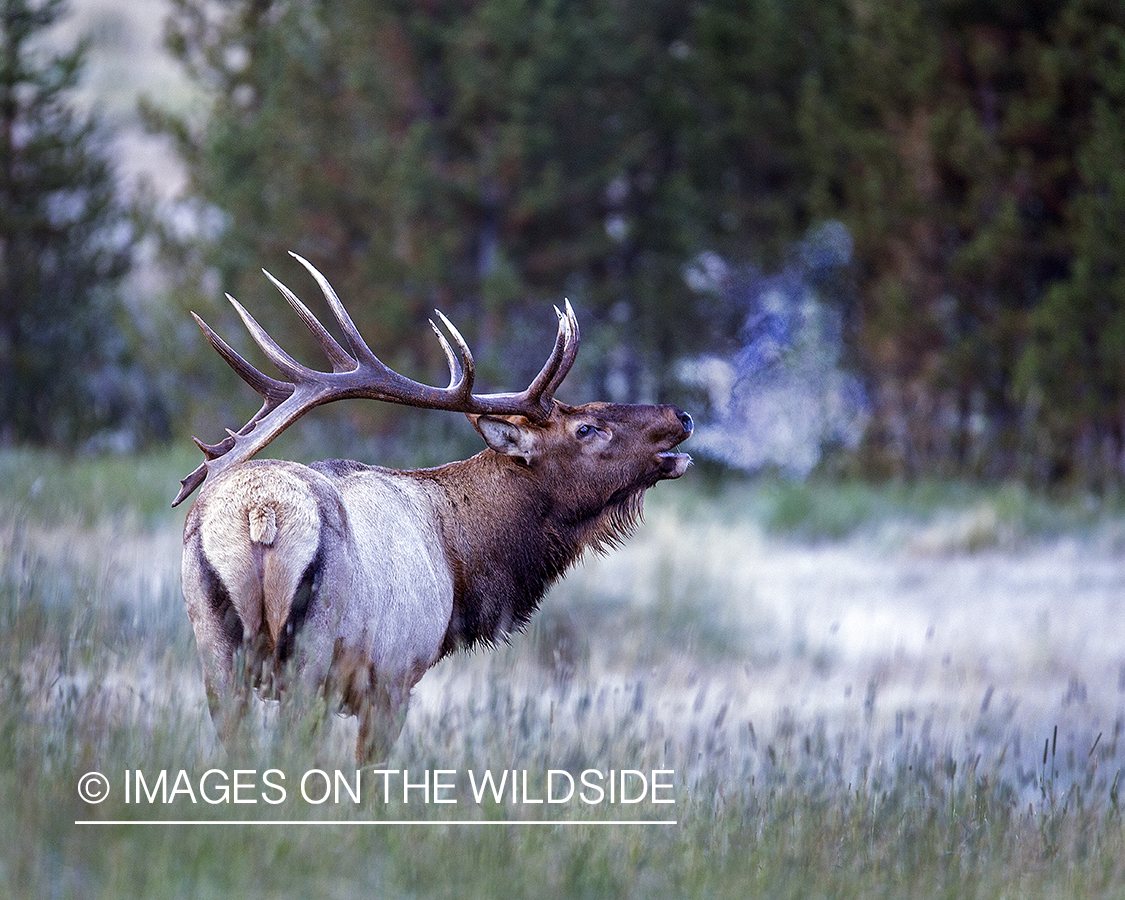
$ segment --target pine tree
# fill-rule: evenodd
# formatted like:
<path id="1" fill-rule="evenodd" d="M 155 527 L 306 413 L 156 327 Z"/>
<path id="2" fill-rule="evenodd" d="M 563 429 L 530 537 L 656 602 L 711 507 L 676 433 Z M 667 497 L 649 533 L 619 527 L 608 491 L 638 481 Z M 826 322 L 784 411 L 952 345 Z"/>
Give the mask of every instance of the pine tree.
<path id="1" fill-rule="evenodd" d="M 1125 115 L 1125 10 L 1120 5 L 1089 0 L 1073 0 L 1056 25 L 1054 43 L 1038 48 L 1039 83 L 1051 85 L 1057 98 L 1042 129 L 1055 137 L 1055 147 L 1065 148 L 1066 166 L 1054 165 L 1057 177 L 1049 196 L 1062 199 L 1053 244 L 1067 253 L 1065 276 L 1048 285 L 1028 315 L 1028 334 L 1016 366 L 1015 389 L 1031 412 L 1029 427 L 1040 473 L 1097 485 L 1119 483 L 1125 475 L 1125 264 L 1120 257 L 1125 240 Z"/>
<path id="2" fill-rule="evenodd" d="M 862 344 L 875 406 L 868 444 L 880 471 L 1090 479 L 1121 475 L 1125 446 L 1125 283 L 1118 251 L 1125 200 L 1119 166 L 1123 148 L 1122 83 L 1125 7 L 1102 0 L 905 2 L 858 7 L 850 29 L 851 78 L 818 86 L 802 149 L 813 162 L 813 198 L 821 214 L 840 216 L 854 233 L 864 314 Z"/>
<path id="3" fill-rule="evenodd" d="M 127 217 L 116 197 L 113 171 L 99 147 L 97 122 L 76 112 L 67 100 L 82 71 L 82 46 L 61 55 L 45 51 L 45 33 L 64 13 L 63 0 L 0 0 L 0 347 L 0 440 L 70 444 L 114 417 L 104 390 L 92 386 L 116 353 L 115 292 L 129 265 Z"/>

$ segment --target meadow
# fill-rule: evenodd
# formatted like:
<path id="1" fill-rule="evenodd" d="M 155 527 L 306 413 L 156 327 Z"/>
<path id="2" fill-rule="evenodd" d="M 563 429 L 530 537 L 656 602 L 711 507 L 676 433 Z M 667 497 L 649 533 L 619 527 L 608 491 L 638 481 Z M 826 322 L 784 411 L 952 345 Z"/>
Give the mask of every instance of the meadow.
<path id="1" fill-rule="evenodd" d="M 344 720 L 312 750 L 302 725 L 281 728 L 271 708 L 261 710 L 255 760 L 230 761 L 214 737 L 178 580 L 182 509 L 167 509 L 177 478 L 196 464 L 188 452 L 86 459 L 12 450 L 0 452 L 0 798 L 0 882 L 11 897 L 707 897 L 1125 897 L 1125 835 L 1119 801 L 1125 757 L 1125 509 L 1119 501 L 1080 496 L 1046 498 L 1014 485 L 803 483 L 723 478 L 700 469 L 650 492 L 645 524 L 622 549 L 586 561 L 553 589 L 529 630 L 495 652 L 449 658 L 423 679 L 388 768 L 418 784 L 438 770 L 449 787 L 429 794 L 374 790 L 383 779 L 367 771 L 362 801 L 303 797 L 297 782 L 311 767 L 355 777 Z M 594 793 L 542 804 L 548 773 L 624 770 L 671 783 L 659 796 L 675 803 L 612 803 Z M 528 779 L 528 791 L 477 800 L 469 774 L 515 772 Z M 107 776 L 110 796 L 96 805 L 79 799 L 79 779 L 92 770 Z M 244 767 L 242 802 L 215 802 Z M 263 777 L 271 766 L 284 775 L 284 799 Z"/>

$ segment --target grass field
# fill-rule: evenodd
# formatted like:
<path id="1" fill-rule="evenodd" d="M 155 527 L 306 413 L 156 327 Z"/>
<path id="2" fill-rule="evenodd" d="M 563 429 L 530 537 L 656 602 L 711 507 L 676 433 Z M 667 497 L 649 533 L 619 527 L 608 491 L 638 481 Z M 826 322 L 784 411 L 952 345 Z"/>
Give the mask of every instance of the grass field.
<path id="1" fill-rule="evenodd" d="M 363 772 L 361 802 L 301 796 L 299 780 L 310 767 L 355 778 L 343 720 L 314 752 L 300 734 L 279 728 L 266 708 L 255 761 L 231 762 L 214 740 L 178 582 L 180 510 L 166 509 L 177 478 L 196 464 L 191 454 L 75 461 L 21 450 L 0 452 L 0 788 L 0 873 L 7 896 L 61 898 L 290 896 L 466 897 L 1125 897 L 1125 832 L 1118 800 L 1125 760 L 1125 513 L 1120 504 L 1083 498 L 1049 500 L 1014 487 L 906 486 L 709 482 L 700 470 L 651 492 L 646 525 L 621 551 L 587 561 L 554 589 L 529 631 L 498 652 L 448 659 L 423 679 L 389 766 L 419 785 L 437 769 L 451 786 L 426 804 L 421 788 L 384 797 L 382 777 Z M 664 804 L 582 800 L 539 804 L 550 771 L 609 773 L 625 769 L 669 782 Z M 528 794 L 476 801 L 473 781 L 486 771 L 527 773 Z M 108 776 L 110 797 L 97 805 L 79 799 L 79 780 L 92 770 Z M 243 767 L 242 803 L 215 802 Z M 284 800 L 265 781 L 271 766 L 283 774 Z M 154 820 L 205 820 L 211 824 L 138 824 Z M 149 793 L 137 802 L 138 770 Z"/>

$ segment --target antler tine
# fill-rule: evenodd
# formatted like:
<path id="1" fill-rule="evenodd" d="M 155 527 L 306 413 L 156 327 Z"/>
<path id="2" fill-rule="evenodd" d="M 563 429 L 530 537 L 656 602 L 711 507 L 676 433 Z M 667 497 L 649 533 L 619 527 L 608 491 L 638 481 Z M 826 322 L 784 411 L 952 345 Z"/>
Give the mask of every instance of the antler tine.
<path id="1" fill-rule="evenodd" d="M 577 353 L 578 345 L 577 323 L 568 300 L 566 316 L 555 306 L 555 311 L 559 321 L 555 344 L 548 359 L 538 374 L 521 396 L 525 397 L 530 408 L 530 417 L 534 419 L 544 419 L 550 414 L 554 392 L 565 377 L 573 363 Z"/>
<path id="2" fill-rule="evenodd" d="M 460 356 L 459 360 L 455 357 L 451 345 L 431 318 L 430 324 L 439 339 L 450 369 L 450 380 L 449 389 L 458 388 L 465 399 L 470 397 L 475 378 L 475 367 L 471 352 L 461 333 L 440 310 L 434 309 L 435 314 L 449 331 L 457 345 Z"/>
<path id="3" fill-rule="evenodd" d="M 458 362 L 448 341 L 431 318 L 429 321 L 431 328 L 439 341 L 444 353 L 450 373 L 450 377 L 449 388 L 454 387 L 459 379 L 461 372 Z"/>
<path id="4" fill-rule="evenodd" d="M 181 488 L 171 505 L 174 507 L 178 505 L 199 487 L 205 480 L 208 472 L 207 463 L 206 461 L 186 477 L 180 480 Z"/>
<path id="5" fill-rule="evenodd" d="M 236 373 L 264 398 L 275 405 L 291 395 L 294 389 L 294 385 L 267 376 L 248 362 L 232 348 L 197 315 L 192 311 L 192 316 L 211 344 Z"/>
<path id="6" fill-rule="evenodd" d="M 252 337 L 273 365 L 283 374 L 297 382 L 316 379 L 320 374 L 296 361 L 263 329 L 249 312 L 237 301 L 227 293 L 226 298 L 236 310 Z"/>
<path id="7" fill-rule="evenodd" d="M 340 326 L 356 360 L 381 365 L 360 334 L 349 314 L 325 276 L 308 261 L 290 250 L 290 255 L 306 268 L 317 283 Z"/>
<path id="8" fill-rule="evenodd" d="M 576 359 L 580 342 L 580 332 L 577 318 L 569 299 L 564 299 L 565 318 L 569 333 L 555 373 L 551 378 L 545 391 L 546 397 L 552 397 L 572 367 Z M 556 314 L 563 320 L 564 315 L 556 308 Z"/>
<path id="9" fill-rule="evenodd" d="M 347 353 L 307 307 L 291 290 L 272 275 L 269 271 L 262 269 L 263 273 L 283 295 L 302 320 L 306 326 L 318 341 L 331 363 L 335 373 L 350 371 L 357 367 L 358 361 Z"/>

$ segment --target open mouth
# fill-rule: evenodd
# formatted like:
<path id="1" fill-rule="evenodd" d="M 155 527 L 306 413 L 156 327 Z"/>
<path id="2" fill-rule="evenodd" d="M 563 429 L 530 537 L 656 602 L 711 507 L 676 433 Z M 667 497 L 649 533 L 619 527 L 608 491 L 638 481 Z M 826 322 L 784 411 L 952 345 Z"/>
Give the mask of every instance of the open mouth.
<path id="1" fill-rule="evenodd" d="M 670 450 L 657 453 L 659 475 L 661 479 L 670 479 L 677 478 L 683 475 L 692 463 L 692 457 L 688 454 Z M 682 431 L 676 434 L 671 440 L 671 448 L 676 446 L 692 435 L 694 428 L 692 417 L 684 411 L 672 407 Z"/>
<path id="2" fill-rule="evenodd" d="M 692 459 L 689 454 L 666 451 L 657 454 L 661 477 L 667 479 L 677 478 L 683 475 L 692 463 Z"/>

